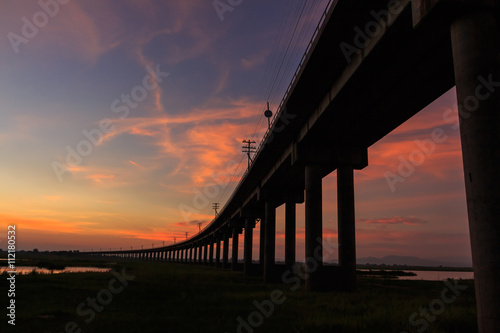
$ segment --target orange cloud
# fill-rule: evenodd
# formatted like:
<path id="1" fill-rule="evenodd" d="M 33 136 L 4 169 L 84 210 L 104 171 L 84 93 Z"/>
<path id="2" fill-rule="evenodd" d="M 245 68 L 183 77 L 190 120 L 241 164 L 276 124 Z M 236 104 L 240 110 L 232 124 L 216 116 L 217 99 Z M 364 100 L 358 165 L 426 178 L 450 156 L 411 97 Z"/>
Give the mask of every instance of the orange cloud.
<path id="1" fill-rule="evenodd" d="M 416 217 L 406 217 L 397 216 L 389 218 L 367 219 L 360 219 L 356 221 L 359 222 L 370 224 L 396 224 L 415 225 L 427 223 L 427 221 L 421 219 Z"/>
<path id="2" fill-rule="evenodd" d="M 43 196 L 44 199 L 51 201 L 58 201 L 62 200 L 62 196 L 56 195 L 50 195 L 46 196 Z"/>

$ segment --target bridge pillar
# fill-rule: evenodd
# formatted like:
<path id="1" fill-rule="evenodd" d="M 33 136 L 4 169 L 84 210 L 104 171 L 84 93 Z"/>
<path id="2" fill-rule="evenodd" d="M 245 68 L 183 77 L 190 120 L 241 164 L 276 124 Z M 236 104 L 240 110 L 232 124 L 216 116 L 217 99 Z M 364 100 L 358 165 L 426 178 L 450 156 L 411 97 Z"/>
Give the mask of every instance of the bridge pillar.
<path id="1" fill-rule="evenodd" d="M 210 266 L 213 265 L 214 261 L 214 243 L 213 238 L 210 242 L 209 247 L 209 262 L 208 262 Z"/>
<path id="2" fill-rule="evenodd" d="M 233 230 L 232 249 L 232 259 L 231 268 L 234 272 L 235 271 L 237 270 L 238 260 L 238 250 L 239 232 L 240 232 L 238 227 L 234 227 Z"/>
<path id="3" fill-rule="evenodd" d="M 188 262 L 191 263 L 193 263 L 193 248 L 192 245 L 189 249 L 189 258 Z"/>
<path id="4" fill-rule="evenodd" d="M 260 221 L 259 243 L 259 263 L 261 267 L 262 271 L 263 270 L 264 264 L 265 243 L 265 217 L 262 217 Z"/>
<path id="5" fill-rule="evenodd" d="M 244 246 L 244 272 L 247 274 L 251 274 L 252 262 L 253 239 L 253 229 L 255 226 L 255 219 L 247 217 L 245 220 Z"/>
<path id="6" fill-rule="evenodd" d="M 500 133 L 499 129 L 500 119 L 500 62 L 499 58 L 500 48 L 500 23 L 498 17 L 498 9 L 476 8 L 472 7 L 451 25 L 451 30 L 455 75 L 464 171 L 467 203 L 477 305 L 479 333 L 498 332 L 500 325 L 500 227 L 499 223 L 500 209 L 500 174 L 498 170 L 498 161 L 500 161 Z"/>
<path id="7" fill-rule="evenodd" d="M 204 249 L 204 251 L 203 264 L 206 265 L 208 264 L 208 243 L 205 243 L 203 247 Z"/>
<path id="8" fill-rule="evenodd" d="M 264 247 L 264 258 L 263 277 L 265 282 L 270 282 L 273 280 L 273 276 L 275 264 L 275 251 L 276 229 L 276 207 L 274 202 L 270 201 L 265 201 L 265 222 L 264 226 L 265 230 Z"/>
<path id="9" fill-rule="evenodd" d="M 203 246 L 202 244 L 198 244 L 198 258 L 197 256 L 198 260 L 197 259 L 198 264 L 202 264 L 203 262 Z"/>
<path id="10" fill-rule="evenodd" d="M 203 264 L 203 246 L 202 244 L 198 244 L 198 264 Z"/>
<path id="11" fill-rule="evenodd" d="M 294 266 L 296 259 L 296 206 L 295 202 L 286 202 L 285 207 L 285 265 L 289 267 Z"/>
<path id="12" fill-rule="evenodd" d="M 215 265 L 217 268 L 221 266 L 220 255 L 220 239 L 218 236 L 216 239 L 215 260 Z"/>
<path id="13" fill-rule="evenodd" d="M 228 268 L 229 247 L 229 235 L 226 234 L 228 233 L 224 233 L 223 244 L 223 251 L 222 268 L 224 269 Z"/>
<path id="14" fill-rule="evenodd" d="M 318 165 L 306 165 L 305 170 L 305 189 L 306 193 L 305 204 L 305 246 L 306 268 L 306 291 L 317 291 L 321 289 L 321 277 L 319 271 L 323 264 L 322 233 L 322 180 L 321 167 Z"/>
<path id="15" fill-rule="evenodd" d="M 343 290 L 351 291 L 356 289 L 356 255 L 355 232 L 355 208 L 354 187 L 353 166 L 339 166 L 337 170 L 337 193 L 338 215 L 338 238 L 339 266 L 341 267 L 342 279 L 341 286 Z"/>

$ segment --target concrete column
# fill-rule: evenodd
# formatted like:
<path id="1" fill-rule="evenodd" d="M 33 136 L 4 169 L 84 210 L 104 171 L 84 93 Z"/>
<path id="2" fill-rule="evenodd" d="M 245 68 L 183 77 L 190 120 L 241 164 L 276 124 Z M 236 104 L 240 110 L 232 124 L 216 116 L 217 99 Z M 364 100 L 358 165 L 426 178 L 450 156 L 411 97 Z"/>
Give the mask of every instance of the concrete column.
<path id="1" fill-rule="evenodd" d="M 500 325 L 500 227 L 499 223 L 500 211 L 500 175 L 497 162 L 500 161 L 500 127 L 500 25 L 494 9 L 479 9 L 469 8 L 465 14 L 451 25 L 451 32 L 459 114 L 461 140 L 470 233 L 474 271 L 479 333 L 498 332 Z"/>
<path id="2" fill-rule="evenodd" d="M 293 202 L 287 202 L 285 205 L 285 265 L 289 267 L 294 266 L 296 259 L 296 204 Z"/>
<path id="3" fill-rule="evenodd" d="M 189 263 L 193 263 L 193 248 L 192 245 L 189 249 Z"/>
<path id="4" fill-rule="evenodd" d="M 221 266 L 220 249 L 220 238 L 217 238 L 216 241 L 216 252 L 215 257 L 216 257 L 215 261 L 215 265 L 216 267 L 220 267 Z"/>
<path id="5" fill-rule="evenodd" d="M 205 243 L 203 247 L 204 249 L 204 251 L 203 264 L 206 265 L 208 264 L 208 243 Z"/>
<path id="6" fill-rule="evenodd" d="M 260 221 L 259 243 L 259 263 L 263 270 L 264 263 L 265 243 L 265 216 L 263 216 Z"/>
<path id="7" fill-rule="evenodd" d="M 239 231 L 237 227 L 233 228 L 232 248 L 232 262 L 231 267 L 233 271 L 237 270 L 238 258 L 238 247 L 239 235 Z"/>
<path id="8" fill-rule="evenodd" d="M 213 240 L 211 240 L 209 246 L 209 265 L 212 265 L 214 261 L 213 262 L 214 254 L 214 244 Z"/>
<path id="9" fill-rule="evenodd" d="M 229 248 L 229 236 L 226 232 L 224 235 L 223 243 L 224 241 L 223 248 L 223 256 L 222 265 L 223 269 L 228 268 L 228 264 Z"/>
<path id="10" fill-rule="evenodd" d="M 341 267 L 343 278 L 343 282 L 342 289 L 351 291 L 356 289 L 356 254 L 355 231 L 355 208 L 353 168 L 348 166 L 340 166 L 337 170 L 337 185 L 338 217 L 339 267 Z"/>
<path id="11" fill-rule="evenodd" d="M 264 262 L 263 273 L 264 281 L 268 282 L 272 281 L 275 263 L 275 251 L 276 229 L 276 208 L 274 203 L 266 200 L 265 205 L 265 229 L 264 252 Z"/>
<path id="12" fill-rule="evenodd" d="M 320 270 L 323 263 L 322 252 L 322 177 L 320 171 L 320 167 L 316 165 L 307 165 L 305 168 L 305 189 L 306 193 L 305 204 L 305 244 L 306 266 L 306 291 L 316 291 L 321 289 L 321 281 Z"/>
<path id="13" fill-rule="evenodd" d="M 246 218 L 245 221 L 244 245 L 244 271 L 247 275 L 251 273 L 252 261 L 253 239 L 253 229 L 255 226 L 255 219 L 251 218 Z"/>

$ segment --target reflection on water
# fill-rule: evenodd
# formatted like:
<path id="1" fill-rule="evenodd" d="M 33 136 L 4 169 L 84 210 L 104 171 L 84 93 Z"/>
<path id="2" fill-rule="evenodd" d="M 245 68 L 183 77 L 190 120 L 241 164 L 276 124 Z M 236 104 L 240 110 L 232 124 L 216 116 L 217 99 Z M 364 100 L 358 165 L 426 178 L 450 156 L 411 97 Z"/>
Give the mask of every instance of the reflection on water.
<path id="1" fill-rule="evenodd" d="M 45 268 L 41 268 L 33 266 L 16 266 L 16 270 L 18 274 L 27 274 L 33 272 L 31 271 L 36 271 L 36 273 L 45 274 L 50 274 L 71 273 L 94 272 L 109 272 L 110 268 L 86 267 L 67 267 L 62 270 L 50 270 Z M 0 274 L 6 271 L 10 271 L 9 267 L 0 267 Z"/>

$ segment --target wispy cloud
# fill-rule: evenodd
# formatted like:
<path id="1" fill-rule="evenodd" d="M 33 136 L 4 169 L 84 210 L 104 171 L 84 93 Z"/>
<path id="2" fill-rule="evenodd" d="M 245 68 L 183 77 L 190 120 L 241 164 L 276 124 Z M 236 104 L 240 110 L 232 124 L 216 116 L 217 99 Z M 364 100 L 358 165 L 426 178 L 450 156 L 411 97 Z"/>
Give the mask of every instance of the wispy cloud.
<path id="1" fill-rule="evenodd" d="M 410 217 L 394 216 L 396 217 L 386 218 L 364 219 L 359 219 L 358 222 L 360 222 L 368 224 L 389 224 L 387 225 L 398 224 L 413 225 L 424 224 L 428 222 L 424 220 L 416 217 Z"/>

